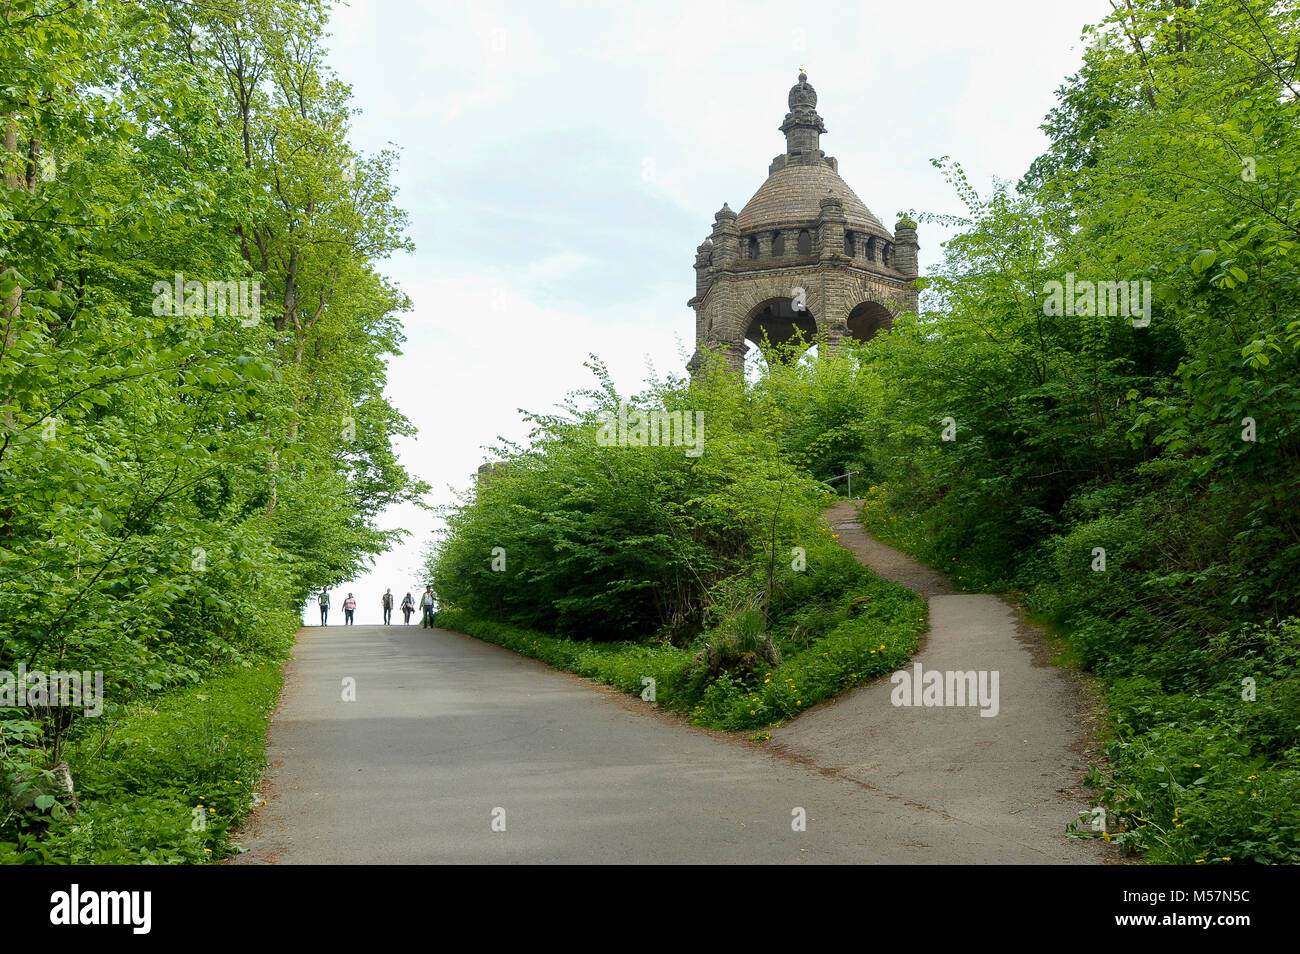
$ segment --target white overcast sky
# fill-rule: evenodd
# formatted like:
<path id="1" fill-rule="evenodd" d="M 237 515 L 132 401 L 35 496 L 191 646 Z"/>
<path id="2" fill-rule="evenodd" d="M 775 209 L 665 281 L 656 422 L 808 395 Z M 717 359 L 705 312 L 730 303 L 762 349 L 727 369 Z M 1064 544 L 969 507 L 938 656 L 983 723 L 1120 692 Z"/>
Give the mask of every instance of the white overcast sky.
<path id="1" fill-rule="evenodd" d="M 1054 91 L 1080 64 L 1082 28 L 1110 11 L 1106 0 L 871 0 L 859 3 L 715 3 L 704 0 L 586 3 L 413 0 L 351 0 L 332 15 L 331 66 L 354 90 L 353 147 L 371 153 L 392 143 L 402 151 L 395 179 L 416 249 L 381 265 L 412 299 L 403 354 L 389 361 L 389 398 L 419 429 L 418 439 L 398 442 L 404 464 L 434 487 L 429 501 L 443 504 L 464 487 L 498 435 L 520 440 L 527 434 L 517 409 L 548 411 L 569 391 L 592 384 L 583 362 L 592 351 L 606 362 L 623 391 L 637 390 L 648 366 L 679 372 L 693 345 L 694 254 L 724 200 L 737 212 L 764 181 L 768 164 L 785 146 L 779 127 L 800 65 L 805 65 L 827 128 L 821 144 L 850 186 L 888 228 L 899 211 L 960 213 L 961 205 L 929 160 L 951 155 L 983 192 L 995 177 L 1016 180 L 1047 144 L 1038 126 L 1055 101 Z M 359 599 L 358 623 L 378 622 L 384 588 L 420 595 L 420 552 L 438 528 L 434 516 L 405 506 L 389 514 L 385 525 L 413 530 L 405 544 L 378 558 L 371 573 L 334 591 L 331 622 L 342 622 L 341 602 L 350 590 Z M 921 225 L 921 271 L 941 259 L 941 233 Z"/>

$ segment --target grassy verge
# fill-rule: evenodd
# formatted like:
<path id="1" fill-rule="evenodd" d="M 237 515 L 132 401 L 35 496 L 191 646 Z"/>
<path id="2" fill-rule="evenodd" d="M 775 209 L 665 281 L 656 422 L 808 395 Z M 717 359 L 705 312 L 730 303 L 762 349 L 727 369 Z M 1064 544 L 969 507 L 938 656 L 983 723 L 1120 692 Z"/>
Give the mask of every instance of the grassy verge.
<path id="1" fill-rule="evenodd" d="M 902 667 L 915 651 L 927 617 L 927 602 L 908 589 L 879 579 L 862 568 L 852 587 L 820 605 L 792 606 L 777 626 L 783 661 L 776 665 L 711 675 L 702 663 L 697 648 L 630 642 L 604 643 L 574 640 L 479 618 L 463 610 L 447 609 L 438 614 L 438 626 L 479 638 L 562 669 L 604 682 L 628 693 L 643 694 L 647 677 L 654 680 L 655 700 L 661 706 L 686 713 L 695 725 L 732 731 L 772 727 L 849 688 Z"/>
<path id="2" fill-rule="evenodd" d="M 265 731 L 282 683 L 281 665 L 293 643 L 290 639 L 244 666 L 222 670 L 194 686 L 160 695 L 105 715 L 69 746 L 66 754 L 77 789 L 80 812 L 35 824 L 13 824 L 15 809 L 0 806 L 0 831 L 17 832 L 0 841 L 0 864 L 176 864 L 213 862 L 235 851 L 229 834 L 254 808 L 256 787 L 265 766 Z"/>

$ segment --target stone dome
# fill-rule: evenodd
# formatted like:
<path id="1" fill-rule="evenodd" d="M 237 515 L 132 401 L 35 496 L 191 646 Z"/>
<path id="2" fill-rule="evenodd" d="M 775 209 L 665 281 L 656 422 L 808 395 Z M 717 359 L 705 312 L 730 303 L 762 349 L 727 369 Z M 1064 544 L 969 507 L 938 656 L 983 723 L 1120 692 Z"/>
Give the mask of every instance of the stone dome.
<path id="1" fill-rule="evenodd" d="M 810 163 L 788 163 L 772 172 L 766 180 L 737 216 L 736 225 L 741 232 L 750 232 L 815 223 L 820 213 L 820 201 L 829 195 L 841 200 L 847 221 L 846 228 L 892 239 L 892 234 L 888 231 L 830 165 L 823 159 Z"/>

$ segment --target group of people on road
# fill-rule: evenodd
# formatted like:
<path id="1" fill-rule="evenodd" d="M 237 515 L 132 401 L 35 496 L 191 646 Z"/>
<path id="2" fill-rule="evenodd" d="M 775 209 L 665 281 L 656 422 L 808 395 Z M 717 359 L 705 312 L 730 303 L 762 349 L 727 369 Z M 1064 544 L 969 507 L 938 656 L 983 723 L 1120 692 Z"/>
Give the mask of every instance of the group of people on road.
<path id="1" fill-rule="evenodd" d="M 431 588 L 427 586 L 418 603 L 422 617 L 421 627 L 432 629 L 435 605 L 435 599 Z M 383 613 L 383 625 L 390 625 L 395 598 L 390 587 L 381 598 L 381 606 Z M 409 625 L 411 616 L 418 607 L 409 590 L 399 604 L 404 616 L 404 625 Z M 329 589 L 322 589 L 319 595 L 318 602 L 322 626 L 326 626 L 330 606 Z M 354 625 L 354 618 L 357 602 L 351 592 L 343 602 L 345 618 L 344 625 Z"/>

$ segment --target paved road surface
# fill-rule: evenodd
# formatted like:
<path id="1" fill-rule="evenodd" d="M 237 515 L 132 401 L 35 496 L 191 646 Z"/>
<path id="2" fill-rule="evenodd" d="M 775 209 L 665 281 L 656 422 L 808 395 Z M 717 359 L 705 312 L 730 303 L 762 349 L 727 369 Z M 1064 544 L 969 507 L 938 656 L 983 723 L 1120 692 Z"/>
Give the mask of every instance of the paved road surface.
<path id="1" fill-rule="evenodd" d="M 234 863 L 614 862 L 629 863 L 1096 863 L 1103 857 L 1095 845 L 1064 838 L 1064 827 L 1087 802 L 1073 786 L 1084 770 L 1083 702 L 1067 675 L 1044 665 L 1034 639 L 1016 626 L 1010 608 L 992 596 L 946 595 L 940 579 L 863 535 L 845 509 L 831 512 L 843 543 L 932 598 L 932 631 L 917 658 L 928 668 L 1001 669 L 999 716 L 981 719 L 976 709 L 906 709 L 890 706 L 888 680 L 862 688 L 784 725 L 764 746 L 692 728 L 640 701 L 465 636 L 413 626 L 308 627 L 302 631 L 270 733 L 271 769 L 262 786 L 267 800 L 238 839 L 247 850 Z M 342 701 L 345 678 L 355 680 L 355 701 Z M 795 808 L 806 814 L 806 831 L 793 831 Z M 492 830 L 495 809 L 504 809 L 505 831 Z"/>

